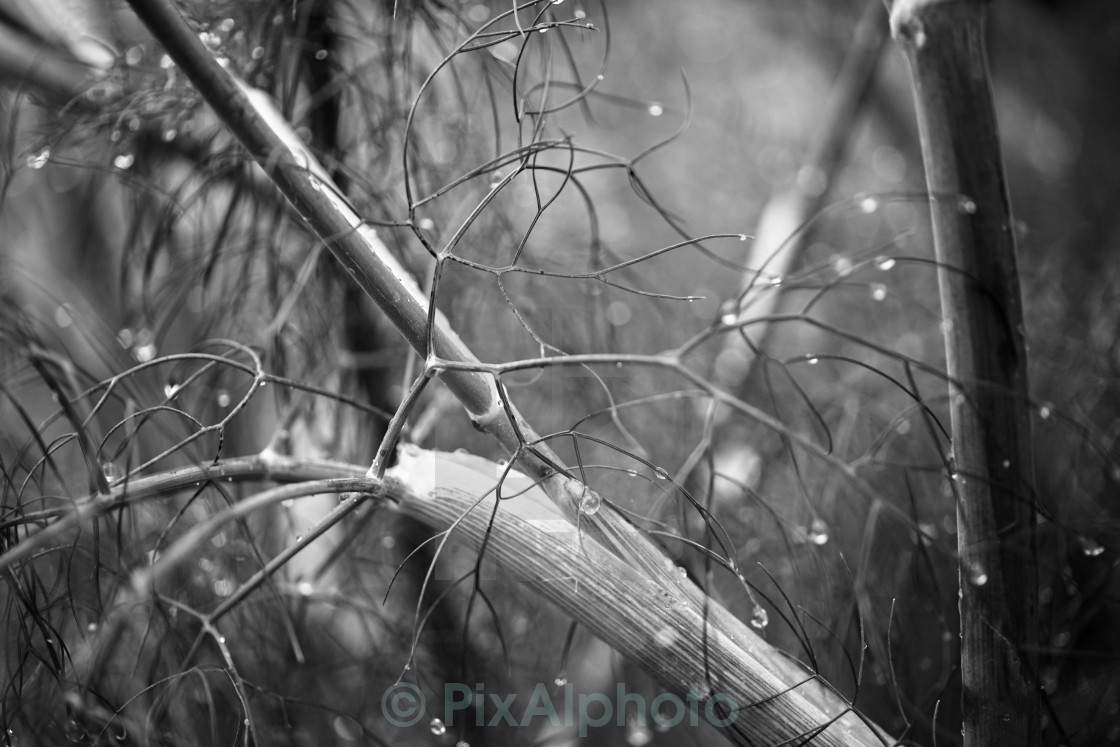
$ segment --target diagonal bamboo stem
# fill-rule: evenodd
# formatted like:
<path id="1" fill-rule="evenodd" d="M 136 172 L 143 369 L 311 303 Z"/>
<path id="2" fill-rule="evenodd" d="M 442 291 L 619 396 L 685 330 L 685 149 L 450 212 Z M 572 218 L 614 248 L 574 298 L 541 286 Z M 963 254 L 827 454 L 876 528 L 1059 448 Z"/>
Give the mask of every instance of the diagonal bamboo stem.
<path id="1" fill-rule="evenodd" d="M 1009 200 L 1006 191 L 984 41 L 984 27 L 989 3 L 978 0 L 896 0 L 892 8 L 891 27 L 910 64 L 932 213 L 933 232 L 938 263 L 948 374 L 951 381 L 952 459 L 957 500 L 964 729 L 965 745 L 1037 746 L 1040 738 L 1040 705 L 1037 672 L 1038 616 L 1038 579 L 1030 415 L 1022 312 Z"/>

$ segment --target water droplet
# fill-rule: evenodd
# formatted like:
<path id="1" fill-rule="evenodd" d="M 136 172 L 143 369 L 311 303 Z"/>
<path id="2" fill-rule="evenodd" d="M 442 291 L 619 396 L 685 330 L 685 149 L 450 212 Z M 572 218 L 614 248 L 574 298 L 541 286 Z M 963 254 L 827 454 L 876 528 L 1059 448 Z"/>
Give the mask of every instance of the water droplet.
<path id="1" fill-rule="evenodd" d="M 300 543 L 304 540 L 303 539 L 302 535 L 296 535 L 295 539 L 295 543 Z"/>
<path id="2" fill-rule="evenodd" d="M 683 580 L 688 578 L 688 571 L 686 567 L 682 566 L 677 566 L 675 571 L 679 578 Z"/>
<path id="3" fill-rule="evenodd" d="M 821 518 L 815 518 L 811 523 L 808 535 L 809 541 L 814 544 L 820 546 L 827 544 L 829 540 L 828 527 L 826 523 Z"/>
<path id="4" fill-rule="evenodd" d="M 596 80 L 601 81 L 605 80 L 605 75 L 603 74 L 599 74 L 596 76 Z"/>
<path id="5" fill-rule="evenodd" d="M 315 52 L 314 58 L 320 61 L 325 60 L 328 56 L 328 51 L 325 49 L 320 49 Z"/>
<path id="6" fill-rule="evenodd" d="M 435 225 L 433 220 L 430 218 L 422 218 L 418 223 L 418 227 L 423 230 L 429 231 L 433 229 Z"/>
<path id="7" fill-rule="evenodd" d="M 219 636 L 218 641 L 219 644 L 223 644 L 223 646 L 226 642 L 226 638 L 223 636 Z"/>
<path id="8" fill-rule="evenodd" d="M 626 473 L 629 477 L 636 477 L 639 475 L 638 474 L 637 470 L 633 469 L 628 469 L 627 468 Z"/>
<path id="9" fill-rule="evenodd" d="M 176 139 L 178 133 L 175 128 L 169 128 L 162 133 L 162 138 L 164 142 L 171 142 Z"/>
<path id="10" fill-rule="evenodd" d="M 314 591 L 313 585 L 308 581 L 302 581 L 297 585 L 297 590 L 300 595 L 304 597 L 308 597 L 312 595 Z"/>
<path id="11" fill-rule="evenodd" d="M 660 117 L 664 112 L 664 108 L 661 104 L 656 102 L 652 102 L 648 107 L 648 112 L 650 116 L 655 117 Z"/>
<path id="12" fill-rule="evenodd" d="M 860 209 L 865 213 L 870 214 L 875 212 L 879 209 L 880 205 L 878 198 L 871 196 L 867 196 L 862 198 L 859 204 Z"/>
<path id="13" fill-rule="evenodd" d="M 1047 419 L 1051 416 L 1052 412 L 1050 405 L 1043 404 L 1039 409 L 1039 415 L 1041 419 Z"/>
<path id="14" fill-rule="evenodd" d="M 538 32 L 542 34 L 546 33 L 548 30 L 548 28 L 547 27 L 543 27 L 539 29 L 538 28 Z"/>
<path id="15" fill-rule="evenodd" d="M 753 628 L 760 630 L 764 630 L 768 625 L 769 621 L 767 611 L 760 605 L 755 604 L 749 623 Z"/>
<path id="16" fill-rule="evenodd" d="M 164 386 L 163 390 L 166 398 L 169 399 L 173 398 L 180 390 L 181 386 L 170 379 Z"/>
<path id="17" fill-rule="evenodd" d="M 667 471 L 660 467 L 656 467 L 655 470 L 655 475 L 656 479 L 660 480 L 664 480 L 668 479 L 668 475 Z"/>
<path id="18" fill-rule="evenodd" d="M 980 565 L 974 565 L 969 568 L 968 575 L 968 579 L 971 584 L 975 586 L 983 586 L 988 582 L 989 577 L 985 570 Z"/>
<path id="19" fill-rule="evenodd" d="M 579 503 L 579 509 L 582 514 L 589 516 L 596 514 L 600 510 L 602 503 L 601 496 L 595 491 L 589 488 L 585 488 L 583 495 Z"/>
<path id="20" fill-rule="evenodd" d="M 563 687 L 568 684 L 568 680 L 565 673 L 561 671 L 554 680 L 555 687 Z"/>
<path id="21" fill-rule="evenodd" d="M 128 65 L 133 66 L 138 65 L 142 60 L 144 51 L 141 46 L 137 45 L 129 48 L 126 52 L 125 57 L 125 61 Z"/>
<path id="22" fill-rule="evenodd" d="M 574 12 L 574 18 L 578 20 L 586 17 L 586 12 L 582 9 L 576 9 Z"/>
<path id="23" fill-rule="evenodd" d="M 834 256 L 831 262 L 833 269 L 840 278 L 845 277 L 850 274 L 853 268 L 853 264 L 849 258 L 842 256 Z"/>
<path id="24" fill-rule="evenodd" d="M 134 164 L 135 158 L 133 154 L 128 153 L 124 153 L 116 156 L 113 160 L 114 167 L 119 170 L 128 170 Z"/>
<path id="25" fill-rule="evenodd" d="M 61 329 L 68 328 L 73 323 L 73 319 L 67 306 L 65 304 L 56 307 L 54 314 L 54 323 Z"/>
<path id="26" fill-rule="evenodd" d="M 814 366 L 818 364 L 819 362 L 819 358 L 817 357 L 812 357 L 808 359 L 808 365 Z"/>
<path id="27" fill-rule="evenodd" d="M 782 285 L 783 281 L 783 277 L 780 275 L 775 275 L 771 277 L 770 282 L 771 286 L 778 287 Z"/>
<path id="28" fill-rule="evenodd" d="M 879 302 L 883 301 L 887 297 L 888 291 L 886 285 L 879 283 L 873 283 L 870 287 L 871 296 L 873 300 Z"/>
<path id="29" fill-rule="evenodd" d="M 875 263 L 877 269 L 881 271 L 888 271 L 894 268 L 896 264 L 896 259 L 888 256 L 881 256 L 876 258 Z"/>
<path id="30" fill-rule="evenodd" d="M 258 46 L 253 48 L 251 52 L 251 56 L 253 60 L 260 60 L 265 55 L 265 50 L 262 46 Z"/>
<path id="31" fill-rule="evenodd" d="M 750 237 L 746 234 L 739 234 L 738 237 L 739 241 L 744 242 L 746 242 Z"/>
<path id="32" fill-rule="evenodd" d="M 1090 557 L 1097 557 L 1101 555 L 1105 552 L 1105 547 L 1092 538 L 1085 536 L 1079 536 L 1078 540 L 1084 555 Z"/>
<path id="33" fill-rule="evenodd" d="M 122 470 L 113 462 L 108 460 L 101 463 L 101 469 L 106 481 L 111 482 L 120 479 L 123 475 Z"/>
<path id="34" fill-rule="evenodd" d="M 731 326 L 737 323 L 739 318 L 737 313 L 732 312 L 728 312 L 721 317 L 721 323 L 726 326 Z"/>
<path id="35" fill-rule="evenodd" d="M 970 198 L 963 197 L 958 200 L 958 211 L 963 214 L 967 214 L 971 215 L 977 213 L 977 203 Z"/>
<path id="36" fill-rule="evenodd" d="M 44 147 L 43 149 L 27 157 L 27 166 L 32 169 L 36 170 L 41 169 L 50 161 L 51 151 L 49 147 Z"/>
<path id="37" fill-rule="evenodd" d="M 653 732 L 646 724 L 639 722 L 636 718 L 632 717 L 627 720 L 626 737 L 626 741 L 632 747 L 646 747 L 653 739 Z"/>
<path id="38" fill-rule="evenodd" d="M 231 402 L 231 398 L 229 392 L 225 390 L 219 390 L 217 397 L 217 402 L 218 406 L 225 408 L 229 406 Z"/>
<path id="39" fill-rule="evenodd" d="M 433 718 L 429 724 L 430 730 L 433 735 L 440 736 L 446 733 L 447 729 L 443 721 L 438 718 Z"/>

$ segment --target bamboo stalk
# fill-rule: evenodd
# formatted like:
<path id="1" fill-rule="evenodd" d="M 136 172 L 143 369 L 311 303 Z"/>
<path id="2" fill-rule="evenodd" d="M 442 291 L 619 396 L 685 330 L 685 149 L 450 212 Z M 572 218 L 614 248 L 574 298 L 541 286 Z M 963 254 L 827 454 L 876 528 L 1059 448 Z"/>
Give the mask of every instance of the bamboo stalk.
<path id="1" fill-rule="evenodd" d="M 931 207 L 933 232 L 938 263 L 948 374 L 951 380 L 952 460 L 957 501 L 964 729 L 965 745 L 1037 746 L 1040 739 L 1040 702 L 1037 673 L 1038 617 L 1038 573 L 1027 368 L 1015 242 L 995 120 L 984 35 L 988 3 L 978 0 L 895 0 L 890 26 L 910 65 Z"/>

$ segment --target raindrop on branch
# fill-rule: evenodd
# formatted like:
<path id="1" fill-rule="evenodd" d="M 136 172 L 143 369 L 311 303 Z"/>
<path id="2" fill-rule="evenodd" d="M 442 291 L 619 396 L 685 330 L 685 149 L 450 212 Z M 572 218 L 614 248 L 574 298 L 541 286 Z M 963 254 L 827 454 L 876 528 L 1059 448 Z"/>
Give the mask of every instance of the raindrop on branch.
<path id="1" fill-rule="evenodd" d="M 810 529 L 808 534 L 808 538 L 810 542 L 816 545 L 821 546 L 828 543 L 829 539 L 828 526 L 821 518 L 815 518 L 811 523 Z"/>
<path id="2" fill-rule="evenodd" d="M 754 608 L 749 622 L 752 627 L 759 630 L 764 630 L 768 625 L 769 621 L 767 611 L 760 605 L 756 604 Z"/>
<path id="3" fill-rule="evenodd" d="M 32 169 L 36 170 L 41 169 L 50 161 L 51 151 L 49 147 L 44 147 L 43 149 L 27 157 L 27 166 Z"/>

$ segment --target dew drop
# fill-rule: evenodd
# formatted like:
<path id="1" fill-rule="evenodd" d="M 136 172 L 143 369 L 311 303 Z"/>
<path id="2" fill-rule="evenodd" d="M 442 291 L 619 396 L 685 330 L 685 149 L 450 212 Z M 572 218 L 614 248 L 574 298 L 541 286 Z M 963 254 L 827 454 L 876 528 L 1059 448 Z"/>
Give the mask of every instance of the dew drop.
<path id="1" fill-rule="evenodd" d="M 739 234 L 738 236 L 738 240 L 742 242 L 746 242 L 750 237 L 746 234 Z"/>
<path id="2" fill-rule="evenodd" d="M 313 585 L 308 581 L 302 581 L 297 585 L 297 590 L 300 595 L 304 597 L 308 597 L 312 595 L 314 591 Z"/>
<path id="3" fill-rule="evenodd" d="M 627 468 L 626 473 L 629 477 L 636 477 L 639 475 L 638 474 L 637 470 L 633 469 L 628 469 Z"/>
<path id="4" fill-rule="evenodd" d="M 881 271 L 888 271 L 894 268 L 896 264 L 895 258 L 887 256 L 881 256 L 876 258 L 875 263 L 877 269 Z"/>
<path id="5" fill-rule="evenodd" d="M 328 51 L 325 49 L 320 49 L 315 52 L 314 58 L 320 61 L 325 60 L 328 56 Z"/>
<path id="6" fill-rule="evenodd" d="M 828 543 L 829 539 L 828 526 L 821 518 L 815 518 L 811 523 L 810 529 L 808 534 L 808 538 L 810 542 L 816 545 L 821 546 Z"/>
<path id="7" fill-rule="evenodd" d="M 296 535 L 295 540 L 297 544 L 302 542 L 304 540 L 303 539 L 302 535 Z"/>
<path id="8" fill-rule="evenodd" d="M 423 230 L 429 231 L 433 229 L 435 225 L 434 221 L 430 218 L 422 218 L 418 223 L 418 227 Z"/>
<path id="9" fill-rule="evenodd" d="M 162 138 L 164 142 L 171 142 L 176 139 L 178 135 L 178 131 L 174 128 L 169 128 L 162 133 Z"/>
<path id="10" fill-rule="evenodd" d="M 599 74 L 596 76 L 596 80 L 601 81 L 605 80 L 605 75 L 603 74 Z"/>
<path id="11" fill-rule="evenodd" d="M 128 153 L 124 153 L 116 156 L 113 160 L 113 164 L 116 169 L 124 171 L 130 169 L 134 163 L 135 159 L 134 155 Z"/>
<path id="12" fill-rule="evenodd" d="M 962 197 L 958 202 L 958 211 L 963 214 L 971 215 L 977 213 L 977 203 L 970 198 Z"/>
<path id="13" fill-rule="evenodd" d="M 44 147 L 43 149 L 27 157 L 27 166 L 32 169 L 36 170 L 41 169 L 50 161 L 51 151 L 49 147 Z"/>
<path id="14" fill-rule="evenodd" d="M 1042 405 L 1039 409 L 1039 415 L 1041 419 L 1047 419 L 1051 416 L 1052 412 L 1050 405 Z"/>
<path id="15" fill-rule="evenodd" d="M 668 473 L 662 467 L 656 467 L 655 470 L 655 475 L 656 479 L 660 480 L 664 480 L 668 479 Z"/>
<path id="16" fill-rule="evenodd" d="M 683 566 L 679 566 L 674 570 L 680 579 L 684 580 L 688 578 L 688 570 Z"/>
<path id="17" fill-rule="evenodd" d="M 54 314 L 54 323 L 61 329 L 68 328 L 73 323 L 73 319 L 67 306 L 64 304 L 56 307 Z"/>
<path id="18" fill-rule="evenodd" d="M 812 357 L 807 360 L 808 365 L 813 366 L 817 365 L 819 362 L 819 358 L 817 357 Z"/>
<path id="19" fill-rule="evenodd" d="M 739 318 L 737 314 L 732 312 L 728 312 L 721 317 L 721 323 L 726 326 L 731 326 L 737 323 Z"/>
<path id="20" fill-rule="evenodd" d="M 853 268 L 853 264 L 849 258 L 842 256 L 835 256 L 832 260 L 831 264 L 838 277 L 845 277 L 849 275 Z"/>
<path id="21" fill-rule="evenodd" d="M 660 103 L 654 102 L 648 106 L 648 112 L 650 116 L 655 117 L 659 117 L 663 115 L 664 111 L 664 107 Z"/>
<path id="22" fill-rule="evenodd" d="M 586 18 L 586 12 L 582 9 L 576 9 L 574 12 L 574 18 L 578 20 Z"/>
<path id="23" fill-rule="evenodd" d="M 886 299 L 888 292 L 886 285 L 879 283 L 873 283 L 870 287 L 871 296 L 873 300 L 880 302 Z"/>
<path id="24" fill-rule="evenodd" d="M 599 494 L 595 491 L 586 487 L 579 504 L 579 509 L 582 514 L 589 516 L 596 514 L 600 509 L 602 504 L 602 500 Z"/>
<path id="25" fill-rule="evenodd" d="M 875 212 L 879 209 L 880 205 L 878 198 L 871 196 L 866 196 L 860 201 L 859 206 L 864 213 L 870 214 Z"/>
<path id="26" fill-rule="evenodd" d="M 87 631 L 90 633 L 95 633 L 98 629 L 98 624 L 95 622 L 90 622 L 87 626 Z"/>
<path id="27" fill-rule="evenodd" d="M 1083 554 L 1088 557 L 1097 557 L 1103 554 L 1105 550 L 1103 546 L 1091 537 L 1081 536 L 1078 539 Z"/>
<path id="28" fill-rule="evenodd" d="M 626 736 L 626 740 L 630 747 L 644 747 L 650 744 L 653 739 L 653 734 L 651 728 L 632 717 L 627 721 Z"/>
<path id="29" fill-rule="evenodd" d="M 775 275 L 771 277 L 770 282 L 771 286 L 776 287 L 781 286 L 784 280 L 781 275 Z"/>
<path id="30" fill-rule="evenodd" d="M 563 687 L 568 684 L 568 680 L 565 673 L 561 672 L 554 680 L 555 687 Z"/>
<path id="31" fill-rule="evenodd" d="M 180 389 L 180 385 L 171 380 L 169 380 L 164 386 L 163 390 L 166 398 L 170 399 L 176 396 Z"/>
<path id="32" fill-rule="evenodd" d="M 218 643 L 220 644 L 224 644 L 226 643 L 226 639 L 223 635 L 218 638 Z"/>
<path id="33" fill-rule="evenodd" d="M 923 48 L 926 44 L 928 39 L 925 31 L 920 29 L 914 33 L 912 38 L 914 46 L 919 49 Z"/>
<path id="34" fill-rule="evenodd" d="M 988 582 L 989 577 L 985 570 L 980 566 L 973 566 L 969 568 L 968 579 L 971 584 L 978 587 L 983 586 Z"/>
<path id="35" fill-rule="evenodd" d="M 1009 469 L 1011 465 L 1010 460 L 1005 459 L 1001 464 L 1002 468 L 1007 469 Z"/>
<path id="36" fill-rule="evenodd" d="M 446 733 L 447 729 L 443 721 L 438 718 L 433 718 L 429 725 L 430 730 L 433 735 L 440 736 Z"/>
<path id="37" fill-rule="evenodd" d="M 137 45 L 129 48 L 126 52 L 125 57 L 125 62 L 132 67 L 137 65 L 143 60 L 143 48 Z"/>
<path id="38" fill-rule="evenodd" d="M 251 58 L 254 60 L 259 60 L 263 57 L 265 53 L 265 49 L 261 45 L 253 48 L 251 52 Z"/>
<path id="39" fill-rule="evenodd" d="M 101 469 L 106 481 L 110 482 L 110 483 L 121 478 L 123 474 L 122 471 L 114 462 L 108 460 L 101 463 Z"/>
<path id="40" fill-rule="evenodd" d="M 219 390 L 216 400 L 219 407 L 225 408 L 229 406 L 231 402 L 231 398 L 229 392 L 225 390 Z"/>
<path id="41" fill-rule="evenodd" d="M 755 604 L 749 623 L 753 628 L 760 630 L 764 630 L 768 625 L 769 621 L 767 611 L 760 605 Z"/>

